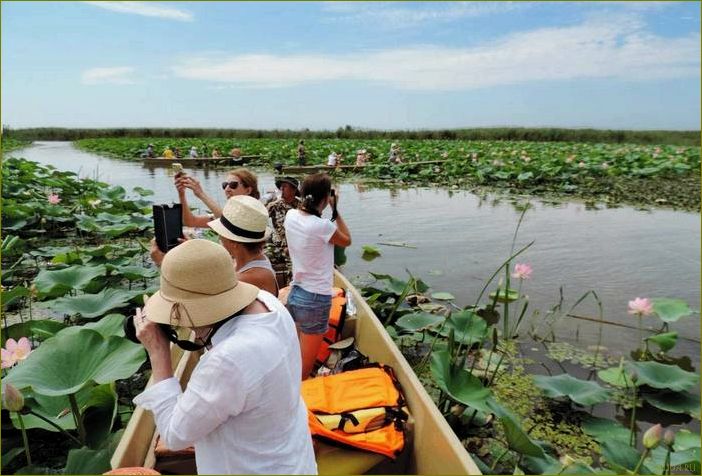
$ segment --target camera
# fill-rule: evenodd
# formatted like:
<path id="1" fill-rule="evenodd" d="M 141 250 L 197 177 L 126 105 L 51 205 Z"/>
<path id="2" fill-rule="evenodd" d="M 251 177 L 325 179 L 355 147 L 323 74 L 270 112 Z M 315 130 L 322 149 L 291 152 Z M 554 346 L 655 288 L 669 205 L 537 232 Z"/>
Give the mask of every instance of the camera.
<path id="1" fill-rule="evenodd" d="M 133 317 L 127 315 L 123 323 L 123 328 L 126 338 L 131 341 L 137 344 L 142 344 L 139 340 L 136 335 L 136 329 L 135 329 Z M 159 324 L 159 327 L 168 338 L 170 326 L 164 324 Z"/>
<path id="2" fill-rule="evenodd" d="M 331 193 L 330 193 L 332 197 L 335 197 L 336 193 L 335 195 L 335 189 L 332 188 L 331 191 Z"/>

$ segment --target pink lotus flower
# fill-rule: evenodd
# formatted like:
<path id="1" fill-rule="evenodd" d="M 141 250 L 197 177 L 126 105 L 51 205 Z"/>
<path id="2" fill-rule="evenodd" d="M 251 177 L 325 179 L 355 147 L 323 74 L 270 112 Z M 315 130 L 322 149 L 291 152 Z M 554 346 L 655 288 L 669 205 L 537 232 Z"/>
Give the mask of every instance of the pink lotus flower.
<path id="1" fill-rule="evenodd" d="M 12 338 L 7 339 L 5 348 L 0 349 L 1 357 L 1 368 L 8 368 L 14 366 L 19 361 L 25 360 L 32 351 L 30 342 L 25 336 L 16 341 Z"/>
<path id="2" fill-rule="evenodd" d="M 515 265 L 513 273 L 512 272 L 511 277 L 518 279 L 529 279 L 533 270 L 529 264 L 519 263 Z"/>
<path id="3" fill-rule="evenodd" d="M 57 204 L 61 202 L 61 199 L 58 194 L 53 194 L 53 193 L 48 195 L 48 202 L 51 204 Z"/>
<path id="4" fill-rule="evenodd" d="M 631 301 L 628 302 L 628 314 L 640 316 L 647 316 L 653 313 L 653 304 L 650 299 L 646 298 L 640 298 L 638 297 Z"/>

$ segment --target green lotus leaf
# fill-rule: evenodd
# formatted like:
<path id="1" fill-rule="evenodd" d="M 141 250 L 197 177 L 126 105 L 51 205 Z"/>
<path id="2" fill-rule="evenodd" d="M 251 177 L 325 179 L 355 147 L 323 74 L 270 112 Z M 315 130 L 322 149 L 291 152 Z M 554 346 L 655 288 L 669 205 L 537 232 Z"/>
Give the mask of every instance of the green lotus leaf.
<path id="1" fill-rule="evenodd" d="M 655 362 L 634 362 L 627 364 L 628 368 L 635 370 L 638 376 L 638 383 L 648 385 L 655 388 L 677 391 L 688 390 L 699 387 L 699 376 L 694 373 L 685 371 L 674 365 L 668 365 Z"/>
<path id="2" fill-rule="evenodd" d="M 154 191 L 137 186 L 132 189 L 134 192 L 143 197 L 145 196 L 149 196 L 154 195 Z"/>
<path id="3" fill-rule="evenodd" d="M 666 352 L 673 348 L 676 345 L 678 334 L 677 332 L 667 332 L 648 337 L 644 340 L 657 344 L 661 350 L 661 351 Z"/>
<path id="4" fill-rule="evenodd" d="M 150 279 L 159 276 L 159 270 L 151 268 L 147 268 L 139 266 L 120 266 L 122 267 L 117 267 L 113 273 L 114 274 L 120 275 L 130 281 L 134 281 L 140 279 Z"/>
<path id="5" fill-rule="evenodd" d="M 0 297 L 3 309 L 7 309 L 13 303 L 22 298 L 30 295 L 30 292 L 28 288 L 21 286 L 17 286 L 9 290 L 5 290 L 0 293 Z"/>
<path id="6" fill-rule="evenodd" d="M 504 407 L 493 400 L 489 400 L 488 405 L 499 420 L 503 427 L 509 448 L 521 454 L 536 458 L 543 458 L 546 456 L 543 449 L 530 438 L 523 428 L 517 417 L 515 416 Z"/>
<path id="7" fill-rule="evenodd" d="M 95 450 L 85 447 L 78 449 L 71 449 L 68 453 L 66 464 L 62 474 L 78 475 L 76 474 L 96 475 L 103 474 L 111 469 L 110 459 L 111 459 L 113 452 L 112 448 L 106 448 Z"/>
<path id="8" fill-rule="evenodd" d="M 132 223 L 128 223 L 126 224 L 118 224 L 103 226 L 99 226 L 99 232 L 113 238 L 120 236 L 129 232 L 138 230 L 138 226 Z"/>
<path id="9" fill-rule="evenodd" d="M 454 400 L 484 412 L 489 413 L 493 411 L 488 404 L 488 400 L 491 396 L 490 390 L 484 387 L 481 381 L 466 370 L 452 365 L 448 351 L 433 351 L 430 365 L 432 374 L 439 388 L 451 396 Z"/>
<path id="10" fill-rule="evenodd" d="M 81 329 L 60 338 L 53 338 L 48 340 L 31 353 L 25 361 L 10 370 L 4 380 L 20 389 L 31 387 L 34 392 L 49 396 L 69 395 L 77 392 L 90 383 L 104 384 L 132 376 L 145 360 L 145 352 L 142 346 L 133 343 L 121 337 L 113 336 L 106 338 L 93 329 Z"/>
<path id="11" fill-rule="evenodd" d="M 362 258 L 366 261 L 371 261 L 381 255 L 380 250 L 376 247 L 368 245 L 364 245 L 362 248 Z"/>
<path id="12" fill-rule="evenodd" d="M 694 312 L 685 301 L 679 299 L 661 298 L 652 299 L 654 312 L 658 315 L 659 318 L 665 322 L 677 322 L 680 318 L 687 317 L 693 314 Z"/>
<path id="13" fill-rule="evenodd" d="M 700 396 L 683 391 L 679 392 L 667 392 L 647 394 L 642 395 L 644 399 L 653 406 L 662 410 L 674 413 L 680 413 L 689 414 L 699 419 L 700 417 Z"/>
<path id="14" fill-rule="evenodd" d="M 567 374 L 562 374 L 554 377 L 540 375 L 534 376 L 534 383 L 543 390 L 546 395 L 551 398 L 566 396 L 576 403 L 583 405 L 592 405 L 603 402 L 608 400 L 611 393 L 594 382 L 577 379 Z"/>
<path id="15" fill-rule="evenodd" d="M 124 200 L 126 195 L 126 191 L 123 187 L 119 186 L 115 186 L 107 189 L 100 189 L 100 197 L 102 200 L 106 200 L 110 202 L 115 201 L 119 201 Z"/>
<path id="16" fill-rule="evenodd" d="M 626 428 L 616 421 L 604 418 L 595 417 L 590 415 L 586 415 L 583 417 L 582 428 L 584 432 L 598 441 L 611 440 L 616 440 L 628 444 L 630 437 L 630 429 Z"/>
<path id="17" fill-rule="evenodd" d="M 114 224 L 123 224 L 129 221 L 128 217 L 122 215 L 106 213 L 107 212 L 100 212 L 96 217 L 97 220 Z"/>
<path id="18" fill-rule="evenodd" d="M 18 456 L 24 454 L 24 446 L 19 446 L 21 447 L 16 447 L 11 449 L 5 453 L 4 452 L 0 458 L 1 464 L 1 468 L 4 469 L 13 460 Z"/>
<path id="19" fill-rule="evenodd" d="M 499 287 L 498 290 L 494 291 L 489 294 L 489 298 L 498 302 L 511 302 L 515 301 L 519 299 L 519 294 L 517 290 L 509 289 L 505 290 Z"/>
<path id="20" fill-rule="evenodd" d="M 75 248 L 68 246 L 63 246 L 61 247 L 44 247 L 33 250 L 28 253 L 32 256 L 47 257 L 53 257 L 57 255 L 62 253 L 66 253 L 71 251 Z"/>
<path id="21" fill-rule="evenodd" d="M 613 386 L 627 388 L 625 387 L 631 388 L 634 384 L 632 380 L 628 374 L 628 370 L 622 366 L 616 366 L 618 367 L 613 367 L 603 370 L 599 370 L 597 373 L 598 377 L 603 381 Z M 636 384 L 638 387 L 639 383 L 637 380 Z"/>
<path id="22" fill-rule="evenodd" d="M 82 258 L 79 252 L 75 251 L 69 251 L 65 253 L 60 253 L 55 256 L 51 259 L 51 263 L 56 264 L 61 264 L 72 265 L 76 264 L 81 265 L 83 264 Z"/>
<path id="23" fill-rule="evenodd" d="M 117 336 L 124 337 L 124 329 L 123 325 L 125 317 L 123 314 L 110 314 L 102 318 L 95 322 L 88 323 L 82 326 L 71 326 L 64 329 L 57 334 L 61 338 L 66 335 L 72 334 L 78 332 L 82 329 L 91 329 L 100 333 L 103 337 L 108 338 L 111 336 Z"/>
<path id="24" fill-rule="evenodd" d="M 37 276 L 34 283 L 39 293 L 44 296 L 50 296 L 54 297 L 63 295 L 74 289 L 82 289 L 96 277 L 106 275 L 106 269 L 104 265 L 96 266 L 86 266 L 79 265 L 59 270 L 52 270 L 42 269 Z"/>
<path id="25" fill-rule="evenodd" d="M 423 313 L 415 313 L 403 315 L 396 321 L 396 325 L 407 331 L 417 331 L 422 330 L 439 325 L 445 319 L 442 317 L 437 315 L 421 312 Z"/>
<path id="26" fill-rule="evenodd" d="M 432 313 L 442 312 L 446 310 L 446 308 L 444 305 L 436 303 L 419 303 L 418 306 L 421 310 L 425 312 Z"/>
<path id="27" fill-rule="evenodd" d="M 97 448 L 110 436 L 113 423 L 117 414 L 117 395 L 114 382 L 109 384 L 101 385 L 94 387 L 91 392 L 88 400 L 85 404 L 85 409 L 83 413 L 83 420 L 86 431 L 86 441 L 91 448 Z"/>
<path id="28" fill-rule="evenodd" d="M 11 325 L 4 330 L 2 334 L 2 346 L 4 347 L 7 339 L 10 338 L 17 340 L 22 337 L 33 337 L 39 340 L 45 340 L 53 336 L 67 326 L 64 323 L 48 319 L 43 320 L 33 320 Z"/>
<path id="29" fill-rule="evenodd" d="M 446 337 L 451 330 L 453 330 L 456 341 L 469 345 L 482 342 L 485 338 L 487 334 L 487 323 L 471 310 L 464 310 L 453 313 L 447 321 L 440 333 Z"/>
<path id="30" fill-rule="evenodd" d="M 700 452 L 699 448 L 691 448 L 683 450 L 677 450 L 670 454 L 670 464 L 673 469 L 673 474 L 678 473 L 674 468 L 686 468 L 689 474 L 701 474 Z M 664 474 L 666 456 L 668 451 L 662 444 L 651 452 L 651 456 L 647 461 L 647 465 L 654 474 Z M 677 441 L 677 433 L 676 438 Z"/>
<path id="31" fill-rule="evenodd" d="M 376 279 L 382 281 L 386 281 L 385 285 L 386 289 L 385 290 L 397 295 L 400 295 L 404 290 L 407 285 L 407 282 L 400 280 L 389 275 L 380 274 L 376 274 L 371 272 L 370 274 Z"/>
<path id="32" fill-rule="evenodd" d="M 607 464 L 610 468 L 615 470 L 619 474 L 627 474 L 636 468 L 641 457 L 639 453 L 626 442 L 613 439 L 608 439 L 600 443 L 601 454 L 606 458 Z M 638 474 L 655 474 L 643 464 L 639 469 Z"/>
<path id="33" fill-rule="evenodd" d="M 450 293 L 446 292 L 435 292 L 437 293 L 432 293 L 431 296 L 433 299 L 440 300 L 445 300 L 447 301 L 456 299 L 455 298 L 455 296 Z"/>
<path id="34" fill-rule="evenodd" d="M 683 451 L 691 448 L 695 448 L 700 449 L 701 441 L 700 434 L 691 432 L 690 430 L 684 429 L 677 431 L 674 446 L 675 451 Z"/>
<path id="35" fill-rule="evenodd" d="M 53 311 L 69 315 L 79 315 L 85 318 L 92 318 L 104 315 L 111 310 L 127 306 L 132 299 L 143 292 L 139 290 L 131 291 L 109 288 L 95 294 L 88 294 L 72 297 L 64 297 L 49 301 L 43 302 L 42 306 Z"/>

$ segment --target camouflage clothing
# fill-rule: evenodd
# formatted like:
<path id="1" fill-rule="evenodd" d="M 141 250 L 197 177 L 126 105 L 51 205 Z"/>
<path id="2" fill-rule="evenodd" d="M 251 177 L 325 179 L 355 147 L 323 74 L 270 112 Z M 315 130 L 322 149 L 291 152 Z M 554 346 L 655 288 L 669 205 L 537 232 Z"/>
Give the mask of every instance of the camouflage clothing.
<path id="1" fill-rule="evenodd" d="M 299 208 L 301 201 L 296 196 L 294 200 L 291 204 L 280 198 L 267 205 L 267 207 L 272 223 L 274 232 L 272 233 L 270 241 L 266 245 L 266 254 L 269 258 L 273 266 L 277 271 L 285 269 L 287 280 L 290 280 L 292 270 L 285 233 L 284 224 L 285 216 L 289 210 Z"/>

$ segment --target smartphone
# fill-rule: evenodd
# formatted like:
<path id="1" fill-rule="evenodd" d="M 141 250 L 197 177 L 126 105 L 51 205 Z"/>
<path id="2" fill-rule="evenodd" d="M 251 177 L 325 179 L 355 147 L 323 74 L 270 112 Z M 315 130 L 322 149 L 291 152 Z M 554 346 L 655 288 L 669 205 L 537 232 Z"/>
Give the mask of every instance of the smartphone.
<path id="1" fill-rule="evenodd" d="M 160 205 L 152 205 L 155 237 L 158 248 L 165 253 L 179 244 L 178 238 L 183 238 L 182 209 L 181 204 L 175 204 L 171 206 L 164 204 Z"/>
<path id="2" fill-rule="evenodd" d="M 185 174 L 181 163 L 173 163 L 172 165 L 172 169 L 175 174 L 176 179 L 177 178 Z"/>

